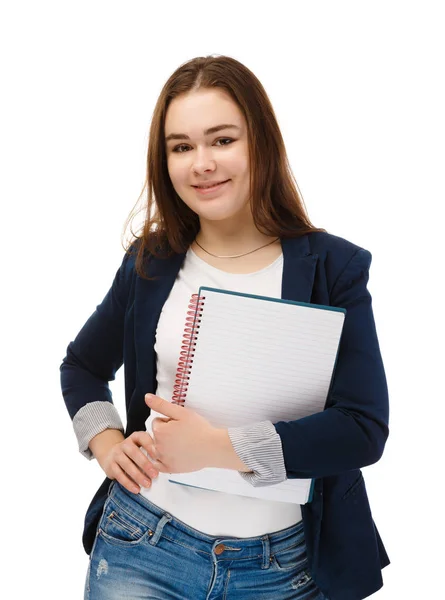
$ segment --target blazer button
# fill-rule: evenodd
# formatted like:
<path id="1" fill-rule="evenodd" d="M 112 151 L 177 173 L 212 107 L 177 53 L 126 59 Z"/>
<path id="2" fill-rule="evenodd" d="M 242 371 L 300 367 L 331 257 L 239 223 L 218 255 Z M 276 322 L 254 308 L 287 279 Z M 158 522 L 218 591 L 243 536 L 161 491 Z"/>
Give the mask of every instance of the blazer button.
<path id="1" fill-rule="evenodd" d="M 224 553 L 225 548 L 224 544 L 220 544 L 216 546 L 214 552 L 218 555 L 222 554 L 223 551 Z"/>

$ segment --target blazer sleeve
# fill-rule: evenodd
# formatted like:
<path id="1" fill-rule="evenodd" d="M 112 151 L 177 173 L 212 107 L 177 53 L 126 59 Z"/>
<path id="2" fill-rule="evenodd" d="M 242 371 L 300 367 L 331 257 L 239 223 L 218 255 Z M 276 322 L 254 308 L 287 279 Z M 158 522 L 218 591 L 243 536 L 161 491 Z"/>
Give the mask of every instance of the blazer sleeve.
<path id="1" fill-rule="evenodd" d="M 116 372 L 123 365 L 123 345 L 125 313 L 132 277 L 130 254 L 127 253 L 115 275 L 112 285 L 102 301 L 83 326 L 73 341 L 69 344 L 60 368 L 60 377 L 62 393 L 79 445 L 79 451 L 88 459 L 94 458 L 88 446 L 89 442 L 95 435 L 108 428 L 124 429 L 118 412 L 113 403 L 112 395 L 108 382 L 114 380 Z"/>
<path id="2" fill-rule="evenodd" d="M 316 478 L 335 475 L 345 471 L 360 468 L 377 462 L 382 455 L 388 435 L 389 408 L 387 383 L 374 320 L 371 296 L 367 288 L 372 257 L 369 251 L 359 247 L 338 277 L 331 291 L 331 305 L 347 309 L 333 379 L 324 411 L 297 420 L 276 422 L 274 426 L 281 439 L 287 478 Z"/>

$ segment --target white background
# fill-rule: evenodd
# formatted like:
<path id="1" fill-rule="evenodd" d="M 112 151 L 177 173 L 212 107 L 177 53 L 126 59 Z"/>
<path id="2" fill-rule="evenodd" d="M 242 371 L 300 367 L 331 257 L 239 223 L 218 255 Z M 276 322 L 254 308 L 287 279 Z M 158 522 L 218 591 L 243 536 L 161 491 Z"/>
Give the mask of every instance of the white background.
<path id="1" fill-rule="evenodd" d="M 85 511 L 103 476 L 99 466 L 80 455 L 60 390 L 59 368 L 67 346 L 107 291 L 124 254 L 120 240 L 123 225 L 143 186 L 149 125 L 154 104 L 167 78 L 180 64 L 196 56 L 224 53 L 243 62 L 263 83 L 275 109 L 293 169 L 313 223 L 370 250 L 373 256 L 369 285 L 391 399 L 391 432 L 382 460 L 364 471 L 373 514 L 393 564 L 383 570 L 385 587 L 373 597 L 383 600 L 443 597 L 443 501 L 440 495 L 444 456 L 442 440 L 443 368 L 443 230 L 440 217 L 444 196 L 444 24 L 440 2 L 354 1 L 197 2 L 77 1 L 2 2 L 0 12 L 1 96 L 0 100 L 2 308 L 1 312 L 2 520 L 3 558 L 2 598 L 81 599 L 88 560 L 80 542 Z M 124 420 L 123 371 L 111 387 Z"/>

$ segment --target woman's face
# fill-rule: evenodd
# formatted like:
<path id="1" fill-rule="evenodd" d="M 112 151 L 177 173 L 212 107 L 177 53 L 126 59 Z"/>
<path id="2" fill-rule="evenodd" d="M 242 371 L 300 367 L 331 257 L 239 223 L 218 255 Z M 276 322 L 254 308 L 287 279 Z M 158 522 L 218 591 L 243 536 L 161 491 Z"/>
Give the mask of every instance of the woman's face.
<path id="1" fill-rule="evenodd" d="M 250 214 L 249 195 L 249 160 L 246 122 L 240 110 L 227 93 L 217 87 L 180 95 L 173 100 L 167 109 L 165 125 L 166 151 L 168 170 L 174 189 L 187 206 L 203 220 L 214 221 L 237 222 L 239 218 Z M 199 192 L 195 186 L 222 181 L 228 181 L 219 188 L 204 194 Z M 235 125 L 211 133 L 205 131 L 220 125 Z M 174 139 L 167 139 L 173 134 L 180 134 Z"/>

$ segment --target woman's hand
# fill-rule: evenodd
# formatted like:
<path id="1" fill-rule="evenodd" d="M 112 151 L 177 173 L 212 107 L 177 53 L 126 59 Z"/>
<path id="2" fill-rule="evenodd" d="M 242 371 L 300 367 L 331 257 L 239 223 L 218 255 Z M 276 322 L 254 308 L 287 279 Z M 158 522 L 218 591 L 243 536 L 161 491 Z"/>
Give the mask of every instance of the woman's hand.
<path id="1" fill-rule="evenodd" d="M 138 431 L 133 433 L 128 437 L 116 443 L 115 439 L 110 443 L 113 445 L 104 446 L 97 452 L 98 445 L 96 441 L 96 451 L 95 453 L 94 444 L 95 438 L 90 442 L 90 446 L 98 461 L 108 478 L 117 480 L 123 487 L 133 493 L 140 493 L 140 486 L 146 487 L 150 487 L 152 479 L 158 476 L 159 471 L 152 463 L 143 452 L 140 447 L 144 448 L 149 456 L 153 458 L 153 439 L 146 431 Z M 109 433 L 113 430 L 105 430 Z M 102 432 L 97 437 L 106 432 Z"/>
<path id="2" fill-rule="evenodd" d="M 250 468 L 244 463 L 236 453 L 230 439 L 227 429 L 214 427 L 210 422 L 193 410 L 172 403 L 152 394 L 146 394 L 145 399 L 146 404 L 154 411 L 167 418 L 156 417 L 152 422 L 152 427 L 154 447 L 152 456 L 156 459 L 154 465 L 160 472 L 173 473 L 185 473 L 211 467 L 236 470 L 246 472 L 251 472 Z"/>
<path id="3" fill-rule="evenodd" d="M 160 472 L 171 473 L 184 473 L 199 470 L 206 467 L 216 465 L 216 457 L 221 454 L 221 435 L 224 431 L 213 426 L 203 417 L 194 411 L 185 407 L 174 404 L 151 394 L 146 394 L 145 399 L 146 404 L 154 411 L 168 418 L 155 417 L 152 422 L 155 461 L 154 465 Z"/>

